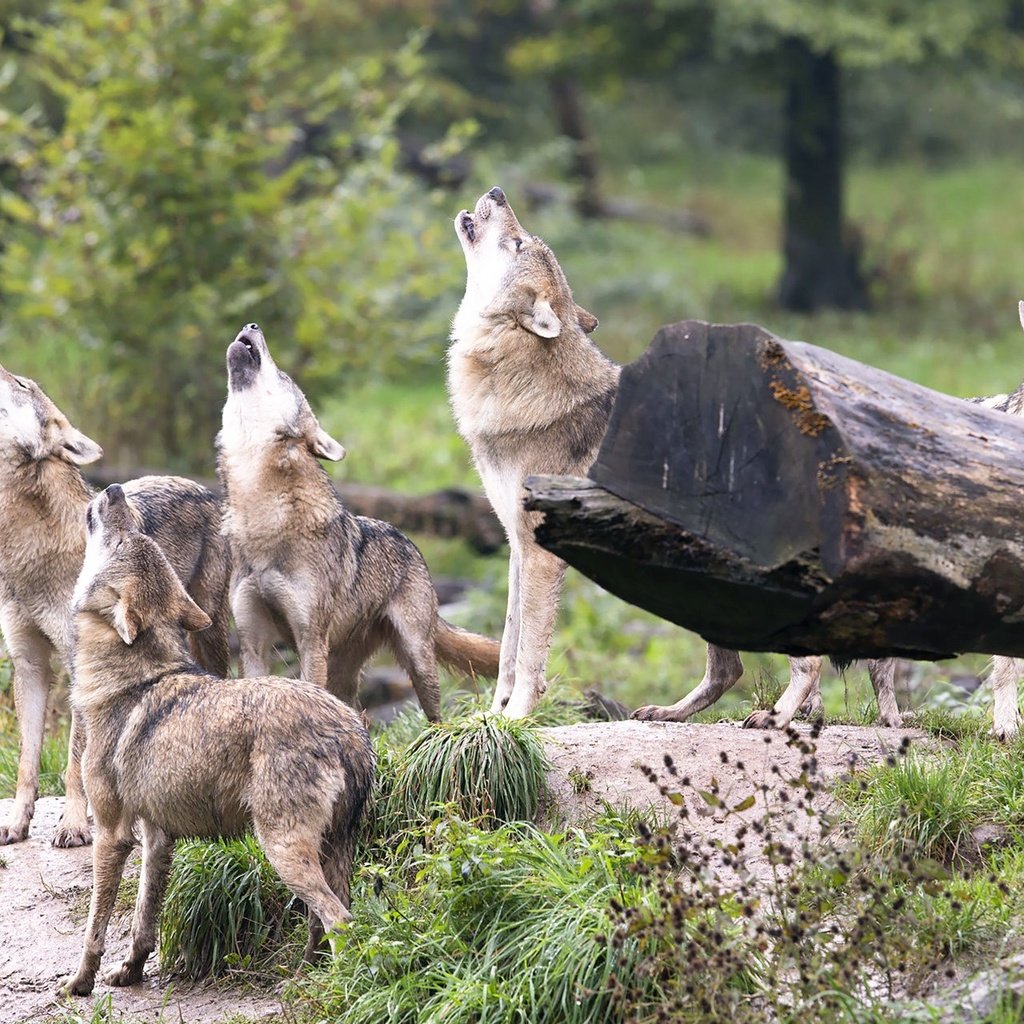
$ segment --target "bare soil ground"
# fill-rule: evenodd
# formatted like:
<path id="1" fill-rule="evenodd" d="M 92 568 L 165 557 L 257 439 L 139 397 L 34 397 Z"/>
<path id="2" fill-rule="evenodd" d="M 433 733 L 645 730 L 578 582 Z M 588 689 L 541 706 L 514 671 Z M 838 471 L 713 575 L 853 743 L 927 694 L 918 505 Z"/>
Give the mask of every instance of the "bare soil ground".
<path id="1" fill-rule="evenodd" d="M 671 756 L 680 776 L 689 776 L 694 786 L 683 795 L 691 812 L 690 823 L 707 837 L 725 837 L 736 824 L 706 805 L 695 790 L 710 790 L 714 778 L 724 802 L 732 807 L 765 781 L 774 794 L 781 779 L 798 775 L 806 755 L 777 734 L 744 729 L 732 724 L 639 723 L 630 721 L 569 726 L 542 730 L 552 765 L 550 780 L 558 816 L 583 821 L 605 802 L 618 806 L 661 806 L 669 816 L 678 809 L 644 778 L 639 765 L 662 769 L 665 753 Z M 6 867 L 0 867 L 0 1024 L 18 1024 L 60 1016 L 61 1007 L 53 995 L 61 979 L 74 971 L 80 954 L 91 875 L 91 849 L 57 850 L 50 845 L 50 836 L 60 812 L 60 799 L 40 799 L 29 841 L 0 849 Z M 96 999 L 111 998 L 115 1010 L 130 1020 L 213 1024 L 235 1016 L 258 1019 L 276 1015 L 281 1009 L 274 995 L 222 985 L 198 986 L 161 982 L 153 965 L 142 985 L 127 990 L 98 985 L 93 997 L 71 1001 L 76 1013 L 88 1019 Z M 849 770 L 851 754 L 861 764 L 877 761 L 898 748 L 904 735 L 920 741 L 922 732 L 831 725 L 815 741 L 819 777 L 827 784 Z M 126 952 L 130 913 L 124 912 L 111 924 L 104 964 L 113 967 Z M 11 801 L 0 801 L 0 815 L 7 815 Z M 800 726 L 801 738 L 809 738 L 809 728 Z M 779 775 L 772 774 L 771 764 L 779 765 Z M 128 871 L 138 872 L 135 857 Z"/>

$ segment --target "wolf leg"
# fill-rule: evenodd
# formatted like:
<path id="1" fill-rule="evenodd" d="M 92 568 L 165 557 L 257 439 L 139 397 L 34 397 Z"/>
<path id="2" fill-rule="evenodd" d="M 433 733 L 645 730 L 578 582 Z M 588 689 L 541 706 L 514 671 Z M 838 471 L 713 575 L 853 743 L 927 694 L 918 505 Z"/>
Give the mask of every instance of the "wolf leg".
<path id="1" fill-rule="evenodd" d="M 649 721 L 667 721 L 682 722 L 715 702 L 739 680 L 744 669 L 738 652 L 708 643 L 706 655 L 706 671 L 701 681 L 693 691 L 675 704 L 666 706 L 649 705 L 638 708 L 631 714 L 634 719 Z"/>
<path id="2" fill-rule="evenodd" d="M 440 722 L 440 692 L 432 624 L 425 621 L 407 601 L 403 617 L 393 614 L 388 618 L 393 637 L 393 650 L 400 665 L 408 674 L 420 704 L 428 720 L 432 722 Z M 425 599 L 427 609 L 431 608 L 430 596 Z M 436 602 L 431 610 L 436 620 Z"/>
<path id="3" fill-rule="evenodd" d="M 126 859 L 133 846 L 130 829 L 105 829 L 101 827 L 98 831 L 93 851 L 93 888 L 82 956 L 77 973 L 62 985 L 62 994 L 87 995 L 91 993 L 105 946 L 105 936 Z"/>
<path id="4" fill-rule="evenodd" d="M 66 793 L 64 811 L 52 837 L 52 844 L 57 847 L 66 848 L 88 845 L 92 840 L 87 815 L 87 803 L 82 774 L 82 758 L 86 742 L 86 729 L 83 717 L 72 708 L 69 741 L 68 759 L 65 777 L 65 789 Z"/>
<path id="5" fill-rule="evenodd" d="M 351 920 L 351 914 L 327 882 L 320 860 L 320 832 L 313 836 L 307 821 L 300 833 L 294 830 L 287 832 L 277 826 L 270 826 L 265 823 L 256 823 L 256 832 L 271 864 L 291 891 L 306 903 L 311 916 L 319 919 L 320 929 L 311 929 L 306 951 L 307 959 L 313 959 L 324 933 Z"/>
<path id="6" fill-rule="evenodd" d="M 142 980 L 145 961 L 155 948 L 157 923 L 170 872 L 174 843 L 167 833 L 148 822 L 142 821 L 143 852 L 139 888 L 135 906 L 129 952 L 120 967 L 105 976 L 104 981 L 113 986 L 126 986 L 136 984 Z"/>
<path id="7" fill-rule="evenodd" d="M 797 711 L 808 699 L 819 684 L 822 664 L 822 659 L 819 655 L 807 657 L 793 657 L 789 658 L 791 677 L 787 688 L 771 710 L 758 710 L 751 713 L 743 723 L 745 728 L 787 728 Z"/>
<path id="8" fill-rule="evenodd" d="M 513 691 L 516 671 L 516 658 L 519 644 L 520 626 L 520 587 L 521 555 L 517 542 L 510 537 L 510 546 L 507 611 L 505 625 L 501 639 L 498 677 L 491 709 L 492 713 L 499 713 L 503 711 Z"/>
<path id="9" fill-rule="evenodd" d="M 5 619 L 1 624 L 14 667 L 13 686 L 20 747 L 15 798 L 7 823 L 0 826 L 0 846 L 20 842 L 27 838 L 38 790 L 38 779 L 47 701 L 53 678 L 51 663 L 52 648 L 46 638 L 33 628 Z M 82 824 L 87 826 L 83 816 Z"/>
<path id="10" fill-rule="evenodd" d="M 241 669 L 242 676 L 249 679 L 270 675 L 272 646 L 277 634 L 277 628 L 267 608 L 254 583 L 247 579 L 241 581 L 234 589 L 231 596 L 231 605 L 239 637 Z"/>
<path id="11" fill-rule="evenodd" d="M 1024 660 L 997 655 L 993 660 L 993 666 L 990 676 L 994 696 L 993 717 L 993 734 L 1002 741 L 1012 741 L 1018 735 L 1020 720 L 1017 693 L 1017 682 L 1024 668 Z"/>
<path id="12" fill-rule="evenodd" d="M 869 676 L 875 693 L 878 706 L 880 723 L 885 726 L 899 728 L 904 724 L 895 696 L 895 676 L 897 665 L 897 658 L 884 658 L 882 659 L 868 659 Z"/>
<path id="13" fill-rule="evenodd" d="M 523 548 L 519 585 L 519 638 L 515 667 L 515 682 L 512 694 L 505 706 L 504 713 L 511 718 L 522 718 L 529 714 L 540 700 L 547 687 L 545 672 L 554 627 L 557 616 L 560 593 L 567 566 L 565 562 L 534 544 Z"/>

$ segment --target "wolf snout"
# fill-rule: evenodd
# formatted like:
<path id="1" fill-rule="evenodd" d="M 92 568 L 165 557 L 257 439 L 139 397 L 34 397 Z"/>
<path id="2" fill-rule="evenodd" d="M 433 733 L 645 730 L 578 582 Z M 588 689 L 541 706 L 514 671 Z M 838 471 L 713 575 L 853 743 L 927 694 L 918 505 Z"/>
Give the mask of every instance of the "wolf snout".
<path id="1" fill-rule="evenodd" d="M 500 206 L 504 206 L 507 202 L 505 194 L 499 186 L 493 186 L 486 194 Z"/>

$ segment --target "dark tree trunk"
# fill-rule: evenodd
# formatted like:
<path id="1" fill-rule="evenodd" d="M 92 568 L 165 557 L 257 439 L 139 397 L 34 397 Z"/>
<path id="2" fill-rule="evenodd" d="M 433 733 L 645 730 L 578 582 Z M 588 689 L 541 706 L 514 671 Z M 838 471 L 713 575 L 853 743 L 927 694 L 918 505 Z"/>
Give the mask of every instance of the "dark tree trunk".
<path id="1" fill-rule="evenodd" d="M 576 186 L 575 206 L 583 217 L 596 217 L 604 214 L 604 204 L 601 193 L 599 178 L 599 166 L 593 138 L 589 128 L 576 82 L 571 78 L 561 75 L 549 79 L 549 90 L 559 131 L 573 142 L 572 162 L 570 174 Z"/>
<path id="2" fill-rule="evenodd" d="M 616 594 L 689 628 L 724 648 L 855 657 L 903 656 L 936 660 L 966 651 L 1024 656 L 1024 541 L 1019 499 L 1024 490 L 1024 420 L 947 396 L 812 345 L 779 340 L 756 325 L 722 326 L 690 321 L 663 328 L 645 354 L 624 369 L 610 424 L 589 479 L 537 477 L 528 482 L 528 507 L 547 513 L 537 532 L 539 542 Z"/>
<path id="3" fill-rule="evenodd" d="M 800 39 L 787 39 L 783 45 L 785 202 L 784 207 L 784 269 L 778 288 L 778 300 L 785 309 L 810 311 L 825 307 L 849 309 L 867 306 L 866 288 L 858 265 L 858 251 L 844 236 L 842 112 L 840 70 L 834 53 L 816 54 Z"/>

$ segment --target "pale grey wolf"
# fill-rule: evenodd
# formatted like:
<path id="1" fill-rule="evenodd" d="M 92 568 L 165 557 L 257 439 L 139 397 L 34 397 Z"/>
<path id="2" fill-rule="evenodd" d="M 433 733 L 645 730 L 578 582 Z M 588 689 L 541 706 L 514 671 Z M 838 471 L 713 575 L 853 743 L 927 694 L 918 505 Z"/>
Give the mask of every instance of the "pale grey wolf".
<path id="1" fill-rule="evenodd" d="M 234 836 L 251 827 L 281 879 L 308 906 L 310 929 L 305 955 L 312 960 L 328 931 L 349 920 L 350 881 L 359 821 L 374 778 L 374 755 L 369 736 L 357 713 L 319 687 L 301 681 L 271 678 L 221 680 L 202 672 L 194 662 L 184 632 L 208 629 L 211 618 L 189 597 L 158 545 L 138 529 L 122 488 L 115 483 L 89 504 L 87 553 L 73 595 L 76 628 L 72 700 L 86 724 L 85 781 L 97 828 L 93 854 L 93 888 L 83 953 L 77 973 L 64 984 L 64 992 L 84 996 L 92 991 L 123 867 L 138 827 L 143 843 L 142 869 L 127 959 L 105 980 L 118 987 L 140 982 L 145 961 L 155 947 L 156 927 L 176 838 Z"/>
<path id="2" fill-rule="evenodd" d="M 533 531 L 542 516 L 523 510 L 524 478 L 537 474 L 584 475 L 592 464 L 606 429 L 621 370 L 587 338 L 599 321 L 574 301 L 567 279 L 549 246 L 521 226 L 501 189 L 496 186 L 479 198 L 473 212 L 460 211 L 454 228 L 465 253 L 467 272 L 466 291 L 453 321 L 448 356 L 448 385 L 457 428 L 469 446 L 488 498 L 505 530 L 510 546 L 507 612 L 492 710 L 516 718 L 529 714 L 546 690 L 545 671 L 566 564 L 536 544 Z"/>
<path id="3" fill-rule="evenodd" d="M 264 675 L 269 671 L 274 641 L 290 642 L 298 654 L 302 678 L 323 686 L 347 703 L 355 704 L 360 671 L 366 660 L 382 646 L 388 646 L 409 675 L 426 717 L 437 722 L 441 714 L 436 661 L 468 673 L 496 674 L 498 642 L 450 625 L 438 615 L 437 599 L 426 564 L 414 544 L 390 524 L 351 514 L 342 504 L 317 459 L 341 460 L 346 450 L 322 429 L 299 387 L 275 365 L 259 326 L 249 323 L 227 348 L 228 390 L 218 442 L 218 470 L 225 492 L 224 527 L 234 562 L 231 603 L 238 631 L 244 675 Z"/>
<path id="4" fill-rule="evenodd" d="M 20 742 L 17 790 L 9 820 L 0 827 L 0 846 L 26 839 L 35 804 L 46 706 L 53 679 L 53 655 L 70 669 L 72 629 L 70 598 L 82 563 L 86 540 L 85 513 L 92 494 L 78 468 L 101 457 L 101 447 L 75 428 L 35 382 L 0 369 L 0 628 L 14 667 L 14 692 Z M 146 477 L 126 485 L 127 498 L 142 528 L 162 545 L 194 598 L 214 620 L 213 628 L 195 638 L 194 653 L 206 669 L 224 676 L 228 666 L 228 549 L 220 534 L 220 511 L 214 494 L 190 481 L 171 477 Z M 65 807 L 52 841 L 58 846 L 77 846 L 91 841 L 80 768 L 83 738 L 72 714 L 72 731 L 67 769 Z"/>

